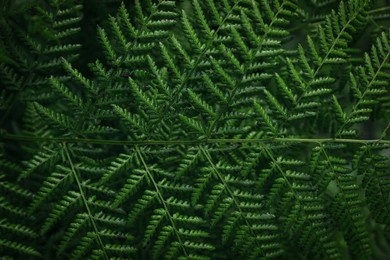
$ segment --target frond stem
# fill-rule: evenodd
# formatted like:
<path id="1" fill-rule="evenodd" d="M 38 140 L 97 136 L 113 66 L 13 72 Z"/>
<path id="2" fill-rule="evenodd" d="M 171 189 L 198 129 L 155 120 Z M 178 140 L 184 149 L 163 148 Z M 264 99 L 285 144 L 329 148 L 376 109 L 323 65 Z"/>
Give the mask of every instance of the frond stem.
<path id="1" fill-rule="evenodd" d="M 98 139 L 78 138 L 56 137 L 51 138 L 45 137 L 26 135 L 18 135 L 0 131 L 0 139 L 30 142 L 36 142 L 34 141 L 43 142 L 70 143 L 99 144 L 97 145 L 122 145 L 120 146 L 129 145 L 196 145 L 207 144 L 246 143 L 318 143 L 347 143 L 367 145 L 368 144 L 385 144 L 390 145 L 390 140 L 376 139 L 353 139 L 331 138 L 302 138 L 296 137 L 276 138 L 254 139 L 209 139 L 189 140 L 185 139 L 179 140 L 139 140 L 135 141 L 129 140 L 114 140 Z"/>
<path id="2" fill-rule="evenodd" d="M 168 218 L 172 225 L 172 227 L 179 242 L 181 246 L 183 252 L 187 259 L 188 256 L 188 253 L 187 253 L 182 240 L 176 227 L 175 223 L 163 196 L 158 186 L 158 185 L 154 179 L 152 174 L 149 169 L 144 159 L 138 146 L 136 146 L 135 149 L 144 167 L 149 178 L 153 184 L 153 185 L 164 208 L 166 213 L 167 213 Z"/>
<path id="3" fill-rule="evenodd" d="M 202 152 L 205 156 L 210 164 L 215 174 L 224 186 L 229 195 L 232 199 L 238 210 L 240 214 L 243 218 L 250 231 L 250 232 L 255 239 L 255 241 L 259 248 L 262 248 L 258 244 L 257 236 L 252 228 L 252 227 L 241 208 L 239 202 L 229 187 L 227 183 L 222 175 L 218 170 L 212 160 L 211 156 L 207 150 L 202 146 L 200 145 L 199 147 Z"/>
<path id="4" fill-rule="evenodd" d="M 302 202 L 298 195 L 294 189 L 292 184 L 291 183 L 288 179 L 286 175 L 284 170 L 281 167 L 272 154 L 268 149 L 264 148 L 264 150 L 267 155 L 271 160 L 275 166 L 281 174 L 287 185 L 291 191 L 297 202 L 299 203 L 300 207 L 302 207 Z"/>
<path id="5" fill-rule="evenodd" d="M 368 11 L 368 14 L 372 14 L 374 13 L 386 11 L 390 11 L 390 6 L 386 6 L 388 7 L 384 7 L 376 9 L 375 9 Z"/>
<path id="6" fill-rule="evenodd" d="M 90 220 L 94 230 L 98 243 L 102 250 L 104 257 L 104 258 L 108 260 L 109 258 L 106 251 L 98 230 L 97 226 L 94 220 L 94 218 L 89 207 L 88 202 L 85 195 L 79 178 L 71 158 L 68 149 L 67 144 L 63 141 L 63 145 L 65 153 L 70 165 L 72 173 L 76 181 L 82 200 L 85 207 Z"/>

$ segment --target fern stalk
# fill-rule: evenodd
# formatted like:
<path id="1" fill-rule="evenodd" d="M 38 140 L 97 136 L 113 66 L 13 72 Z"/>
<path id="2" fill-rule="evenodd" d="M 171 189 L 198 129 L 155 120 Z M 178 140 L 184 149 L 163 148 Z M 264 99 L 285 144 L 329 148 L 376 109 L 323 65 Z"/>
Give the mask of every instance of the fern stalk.
<path id="1" fill-rule="evenodd" d="M 183 252 L 186 257 L 188 257 L 188 254 L 186 250 L 183 242 L 180 236 L 174 220 L 173 219 L 169 209 L 163 196 L 158 186 L 158 185 L 154 179 L 152 174 L 149 169 L 148 165 L 146 163 L 138 146 L 135 147 L 137 154 L 138 155 L 148 175 L 148 178 L 152 181 L 154 188 L 156 191 L 159 197 L 159 199 L 163 206 L 174 231 Z"/>
<path id="2" fill-rule="evenodd" d="M 72 173 L 76 181 L 82 200 L 88 215 L 90 221 L 93 227 L 96 237 L 98 243 L 103 253 L 104 257 L 104 258 L 108 260 L 109 258 L 105 249 L 105 247 L 99 233 L 99 231 L 96 224 L 93 216 L 89 206 L 88 201 L 86 197 L 83 189 L 78 175 L 76 171 L 73 163 L 69 153 L 68 148 L 66 143 L 63 143 L 63 146 L 65 153 L 67 159 L 72 171 Z"/>
<path id="3" fill-rule="evenodd" d="M 3 132 L 1 136 L 3 139 L 10 140 L 15 140 L 31 142 L 32 141 L 63 143 L 83 143 L 88 144 L 111 145 L 193 145 L 202 144 L 235 143 L 284 143 L 282 142 L 291 143 L 341 143 L 364 144 L 372 144 L 376 143 L 381 144 L 390 144 L 390 140 L 376 139 L 354 139 L 332 138 L 297 138 L 293 137 L 279 138 L 251 139 L 216 139 L 186 140 L 145 140 L 141 141 L 121 140 L 94 139 L 76 138 L 50 138 L 33 136 L 9 134 Z"/>

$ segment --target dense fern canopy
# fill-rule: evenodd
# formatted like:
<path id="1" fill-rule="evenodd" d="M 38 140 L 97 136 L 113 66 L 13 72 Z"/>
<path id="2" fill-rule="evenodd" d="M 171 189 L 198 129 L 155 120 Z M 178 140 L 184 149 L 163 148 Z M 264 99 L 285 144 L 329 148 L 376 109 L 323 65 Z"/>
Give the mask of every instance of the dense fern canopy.
<path id="1" fill-rule="evenodd" d="M 0 0 L 0 255 L 2 259 L 382 259 L 390 256 L 390 7 L 380 0 L 146 0 L 119 1 L 115 0 Z"/>

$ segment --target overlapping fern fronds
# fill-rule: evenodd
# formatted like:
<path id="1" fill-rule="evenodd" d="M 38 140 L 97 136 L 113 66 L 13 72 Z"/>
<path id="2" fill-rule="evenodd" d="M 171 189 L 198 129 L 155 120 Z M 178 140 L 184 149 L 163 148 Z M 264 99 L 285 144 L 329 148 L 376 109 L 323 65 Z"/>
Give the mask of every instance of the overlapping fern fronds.
<path id="1" fill-rule="evenodd" d="M 4 5 L 8 12 L 1 20 L 3 34 L 0 38 L 1 83 L 6 87 L 1 97 L 3 102 L 0 160 L 0 188 L 4 194 L 0 200 L 0 253 L 10 258 L 85 259 L 343 259 L 373 259 L 388 254 L 390 225 L 389 198 L 389 119 L 388 115 L 390 35 L 388 30 L 381 30 L 373 17 L 375 5 L 368 0 L 334 1 L 265 0 L 181 1 L 160 0 L 136 1 L 131 5 L 121 4 L 96 31 L 102 59 L 89 64 L 90 73 L 73 61 L 82 51 L 77 43 L 82 1 L 46 1 L 41 5 Z M 368 40 L 371 47 L 366 52 L 359 49 L 360 39 Z M 22 28 L 29 14 L 35 18 L 31 28 Z M 12 115 L 12 109 L 20 113 L 22 120 Z M 370 137 L 365 137 L 364 128 L 371 129 Z M 375 31 L 370 38 L 364 32 Z M 22 45 L 15 37 L 23 37 Z M 298 37 L 297 30 L 306 36 Z M 20 19 L 11 18 L 21 13 Z"/>

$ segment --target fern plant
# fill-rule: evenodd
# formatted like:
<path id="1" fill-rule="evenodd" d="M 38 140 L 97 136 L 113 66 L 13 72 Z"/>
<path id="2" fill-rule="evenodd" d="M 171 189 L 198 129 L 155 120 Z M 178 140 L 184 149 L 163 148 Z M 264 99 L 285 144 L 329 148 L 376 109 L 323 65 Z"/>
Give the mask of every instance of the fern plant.
<path id="1" fill-rule="evenodd" d="M 2 1 L 0 48 L 1 111 L 0 160 L 0 253 L 4 259 L 366 259 L 383 259 L 390 254 L 390 153 L 389 124 L 390 33 L 386 1 L 354 0 L 349 1 L 249 0 L 152 0 L 123 3 L 116 1 L 100 1 L 99 14 L 87 12 L 95 2 L 72 0 L 43 0 L 39 1 Z M 108 16 L 93 30 L 85 27 L 102 16 Z M 111 12 L 111 5 L 117 5 L 117 11 Z"/>

